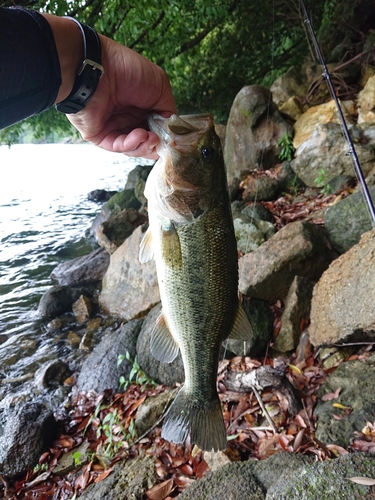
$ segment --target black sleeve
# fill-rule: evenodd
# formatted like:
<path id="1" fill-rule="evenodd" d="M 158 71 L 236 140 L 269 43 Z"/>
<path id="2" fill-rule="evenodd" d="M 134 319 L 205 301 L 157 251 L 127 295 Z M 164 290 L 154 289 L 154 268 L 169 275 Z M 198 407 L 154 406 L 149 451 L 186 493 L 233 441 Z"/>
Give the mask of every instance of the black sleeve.
<path id="1" fill-rule="evenodd" d="M 61 71 L 56 47 L 52 31 L 46 19 L 37 12 L 20 8 L 0 8 L 0 129 L 8 126 L 34 114 L 39 113 L 52 106 L 56 98 L 61 82 Z"/>

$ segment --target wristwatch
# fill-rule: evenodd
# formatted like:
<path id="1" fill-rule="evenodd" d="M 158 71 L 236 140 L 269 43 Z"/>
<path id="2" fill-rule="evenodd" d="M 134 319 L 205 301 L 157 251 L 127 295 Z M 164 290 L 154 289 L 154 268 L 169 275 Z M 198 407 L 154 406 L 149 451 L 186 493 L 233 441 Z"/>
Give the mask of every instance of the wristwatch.
<path id="1" fill-rule="evenodd" d="M 72 90 L 68 97 L 54 106 L 58 111 L 67 114 L 75 114 L 83 109 L 96 90 L 100 79 L 104 72 L 104 68 L 101 64 L 101 47 L 100 40 L 95 30 L 88 26 L 69 16 L 64 16 L 75 22 L 80 28 L 82 33 L 84 46 L 84 59 L 81 67 L 78 73 Z"/>

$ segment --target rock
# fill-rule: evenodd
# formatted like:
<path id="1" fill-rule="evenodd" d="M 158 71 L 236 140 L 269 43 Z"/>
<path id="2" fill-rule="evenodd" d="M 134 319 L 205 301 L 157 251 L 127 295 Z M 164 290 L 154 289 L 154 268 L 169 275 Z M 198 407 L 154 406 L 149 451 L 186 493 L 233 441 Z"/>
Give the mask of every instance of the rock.
<path id="1" fill-rule="evenodd" d="M 216 500 L 220 499 L 231 500 L 264 500 L 266 491 L 251 472 L 253 467 L 253 462 L 238 462 L 225 465 L 215 472 L 210 472 L 202 479 L 193 483 L 179 495 L 179 500 Z"/>
<path id="2" fill-rule="evenodd" d="M 343 253 L 347 251 L 359 242 L 361 235 L 368 231 L 372 228 L 371 220 L 367 205 L 364 199 L 362 192 L 359 191 L 336 203 L 327 210 L 324 218 L 325 228 L 331 244 L 338 252 Z M 375 204 L 375 186 L 369 187 L 369 194 Z"/>
<path id="3" fill-rule="evenodd" d="M 300 97 L 304 97 L 307 92 L 309 83 L 307 79 L 306 75 L 300 67 L 292 66 L 287 72 L 282 75 L 272 84 L 270 88 L 273 100 L 279 108 L 291 98 Z"/>
<path id="4" fill-rule="evenodd" d="M 140 436 L 152 429 L 159 419 L 168 408 L 172 402 L 177 393 L 176 388 L 171 390 L 167 390 L 156 396 L 148 397 L 139 407 L 136 414 L 135 423 L 135 428 L 138 436 Z"/>
<path id="5" fill-rule="evenodd" d="M 247 216 L 250 220 L 256 219 L 272 223 L 273 221 L 273 216 L 271 212 L 261 204 L 259 203 L 251 203 L 247 204 L 244 204 L 244 207 L 242 211 L 243 215 Z"/>
<path id="6" fill-rule="evenodd" d="M 375 355 L 373 355 L 365 361 L 347 361 L 341 364 L 335 371 L 331 373 L 326 381 L 322 385 L 317 393 L 318 399 L 318 403 L 313 413 L 317 419 L 317 424 L 316 437 L 324 443 L 329 444 L 333 443 L 347 448 L 352 440 L 355 436 L 355 431 L 360 432 L 365 426 L 367 421 L 373 422 L 375 409 L 375 404 L 373 386 L 373 382 L 375 374 Z M 352 412 L 344 418 L 335 419 L 334 416 L 342 417 L 344 413 L 342 409 L 337 409 L 332 406 L 333 402 L 352 408 Z M 324 402 L 321 399 L 324 394 L 335 392 L 339 388 L 341 388 L 339 396 L 334 400 Z"/>
<path id="7" fill-rule="evenodd" d="M 374 306 L 375 300 L 375 228 L 362 236 L 360 242 L 333 262 L 320 279 L 314 289 L 311 310 L 311 323 L 309 330 L 311 343 L 316 346 L 335 343 L 348 342 L 373 341 L 375 337 L 375 310 Z"/>
<path id="8" fill-rule="evenodd" d="M 19 408 L 15 411 L 10 413 L 0 435 L 0 473 L 7 478 L 14 478 L 33 468 L 36 464 L 41 454 L 50 443 L 56 431 L 56 424 L 52 412 L 40 403 L 28 403 L 17 407 Z"/>
<path id="9" fill-rule="evenodd" d="M 298 148 L 295 153 L 295 158 L 291 161 L 291 166 L 293 170 L 297 175 L 307 186 L 316 187 L 316 180 L 324 171 L 324 179 L 326 183 L 340 174 L 353 175 L 353 165 L 351 157 L 347 155 L 348 149 L 348 145 L 342 133 L 341 125 L 334 123 L 327 123 L 317 125 L 309 137 Z M 364 173 L 365 177 L 373 167 L 375 160 L 375 149 L 373 143 L 361 143 L 363 134 L 361 127 L 354 126 L 350 130 L 352 137 L 358 135 L 355 146 L 356 152 Z"/>
<path id="10" fill-rule="evenodd" d="M 114 472 L 102 481 L 88 487 L 80 496 L 80 500 L 144 500 L 145 496 L 145 491 L 149 489 L 156 483 L 155 466 L 153 458 L 147 455 L 138 457 L 132 460 L 128 460 L 120 463 L 114 467 Z"/>
<path id="11" fill-rule="evenodd" d="M 279 191 L 279 183 L 278 179 L 271 177 L 267 175 L 261 175 L 258 173 L 251 173 L 242 183 L 244 190 L 242 196 L 243 200 L 247 202 L 258 201 L 266 201 L 273 200 L 276 196 Z"/>
<path id="12" fill-rule="evenodd" d="M 141 207 L 141 203 L 138 199 L 135 194 L 134 189 L 129 189 L 125 188 L 125 189 L 117 193 L 113 196 L 110 199 L 105 205 L 111 210 L 111 212 L 115 214 L 127 208 L 132 208 L 137 210 Z"/>
<path id="13" fill-rule="evenodd" d="M 83 294 L 90 296 L 96 290 L 96 284 L 91 284 L 87 283 L 86 285 L 66 286 L 53 286 L 45 292 L 40 301 L 38 307 L 38 314 L 40 318 L 47 319 L 51 319 L 64 313 L 72 310 L 73 303 Z"/>
<path id="14" fill-rule="evenodd" d="M 154 326 L 161 311 L 161 303 L 151 310 L 144 322 L 137 341 L 137 356 L 138 362 L 144 372 L 152 379 L 159 383 L 169 386 L 171 386 L 178 382 L 180 383 L 184 381 L 184 369 L 180 352 L 176 359 L 171 363 L 163 363 L 154 358 L 150 350 L 150 342 Z"/>
<path id="15" fill-rule="evenodd" d="M 139 263 L 139 246 L 144 234 L 139 226 L 133 233 L 111 256 L 109 268 L 102 282 L 102 291 L 99 298 L 100 305 L 106 311 L 113 316 L 128 321 L 135 318 L 143 316 L 156 304 L 160 301 L 160 297 L 154 260 L 149 261 L 145 264 Z"/>
<path id="16" fill-rule="evenodd" d="M 83 295 L 81 295 L 77 300 L 77 301 L 72 304 L 72 309 L 76 319 L 77 323 L 83 323 L 90 318 L 93 310 L 93 305 L 89 298 Z"/>
<path id="17" fill-rule="evenodd" d="M 375 75 L 369 78 L 365 86 L 362 91 L 358 95 L 358 123 L 370 122 L 375 120 Z"/>
<path id="18" fill-rule="evenodd" d="M 331 193 L 335 194 L 339 194 L 340 193 L 344 190 L 346 190 L 350 189 L 354 187 L 356 182 L 355 177 L 354 177 L 350 175 L 338 175 L 332 179 L 327 183 L 329 187 L 328 189 Z"/>
<path id="19" fill-rule="evenodd" d="M 329 122 L 339 124 L 341 123 L 339 118 L 335 101 L 333 100 L 326 103 L 311 107 L 298 119 L 294 125 L 294 133 L 293 144 L 296 149 L 298 149 L 304 141 L 305 142 L 319 124 L 324 124 Z M 353 120 L 350 114 L 346 109 L 345 102 L 341 102 L 341 109 L 347 123 L 353 123 Z"/>
<path id="20" fill-rule="evenodd" d="M 88 200 L 96 202 L 102 202 L 107 201 L 118 192 L 116 191 L 109 191 L 102 189 L 97 189 L 88 193 L 87 198 Z"/>
<path id="21" fill-rule="evenodd" d="M 125 189 L 135 189 L 137 185 L 139 185 L 140 181 L 146 182 L 145 181 L 147 180 L 148 176 L 151 171 L 153 167 L 153 165 L 137 165 L 135 168 L 130 171 L 128 175 L 127 180 L 125 187 Z"/>
<path id="22" fill-rule="evenodd" d="M 285 352 L 291 351 L 297 347 L 301 333 L 301 321 L 308 320 L 310 316 L 311 300 L 314 284 L 313 282 L 301 276 L 296 276 L 292 283 L 285 301 L 285 307 L 281 317 L 281 327 L 273 347 L 276 351 Z"/>
<path id="23" fill-rule="evenodd" d="M 286 297 L 290 286 L 295 276 L 302 276 L 316 282 L 336 255 L 327 247 L 323 230 L 314 224 L 302 221 L 288 224 L 253 252 L 245 255 L 239 259 L 239 291 L 245 295 L 270 301 Z"/>
<path id="24" fill-rule="evenodd" d="M 353 500 L 372 499 L 375 491 L 374 487 L 365 486 L 354 483 L 347 478 L 354 477 L 362 477 L 375 478 L 375 458 L 372 454 L 361 453 L 359 454 L 349 454 L 345 456 L 341 456 L 333 460 L 329 460 L 305 465 L 294 471 L 294 473 L 284 475 L 281 479 L 268 489 L 267 493 L 266 500 L 316 500 L 317 498 L 326 499 L 349 499 Z"/>
<path id="25" fill-rule="evenodd" d="M 279 175 L 279 192 L 282 193 L 289 190 L 293 194 L 302 188 L 306 187 L 304 183 L 298 177 L 291 167 L 289 161 L 284 161 L 280 170 Z"/>
<path id="26" fill-rule="evenodd" d="M 301 101 L 301 99 L 295 96 L 292 96 L 285 102 L 279 107 L 279 111 L 283 114 L 286 115 L 295 121 L 299 119 L 305 111 L 305 110 Z"/>
<path id="27" fill-rule="evenodd" d="M 90 452 L 89 448 L 91 443 L 84 441 L 81 445 L 77 447 L 66 453 L 62 454 L 53 470 L 54 475 L 58 475 L 63 476 L 74 470 L 77 466 L 75 458 L 78 454 L 79 458 L 80 465 L 84 465 L 90 462 Z"/>
<path id="28" fill-rule="evenodd" d="M 133 232 L 137 227 L 147 222 L 147 216 L 138 212 L 132 208 L 126 208 L 116 215 L 111 217 L 97 228 L 96 235 L 96 239 L 99 245 L 105 249 L 109 254 L 113 254 L 117 249 Z"/>
<path id="29" fill-rule="evenodd" d="M 117 330 L 108 332 L 104 334 L 103 339 L 86 359 L 83 364 L 77 380 L 77 387 L 80 392 L 87 392 L 93 390 L 100 394 L 107 389 L 117 392 L 121 390 L 119 380 L 121 376 L 128 380 L 133 365 L 131 361 L 124 359 L 118 367 L 118 360 L 120 355 L 124 355 L 128 352 L 133 361 L 136 355 L 136 343 L 142 324 L 142 320 L 134 320 L 122 326 Z"/>
<path id="30" fill-rule="evenodd" d="M 69 377 L 72 373 L 67 364 L 61 360 L 57 359 L 49 362 L 44 365 L 35 373 L 35 384 L 38 389 L 42 391 L 46 389 L 55 389 L 64 383 L 65 379 Z"/>
<path id="31" fill-rule="evenodd" d="M 273 315 L 268 303 L 262 300 L 253 298 L 249 299 L 244 298 L 242 305 L 246 313 L 252 327 L 253 333 L 249 341 L 244 343 L 243 341 L 230 339 L 226 341 L 226 345 L 229 351 L 239 356 L 258 356 L 264 353 L 271 338 L 273 333 Z"/>
<path id="32" fill-rule="evenodd" d="M 229 181 L 236 177 L 240 177 L 241 173 L 260 168 L 266 169 L 274 166 L 281 149 L 277 146 L 278 140 L 286 133 L 292 133 L 292 128 L 284 120 L 274 104 L 269 89 L 256 85 L 250 85 L 243 88 L 237 95 L 233 103 L 228 120 L 224 154 Z"/>
<path id="33" fill-rule="evenodd" d="M 60 264 L 53 270 L 50 276 L 52 280 L 61 286 L 67 286 L 87 282 L 101 281 L 109 265 L 109 255 L 103 248 L 98 248 L 88 255 L 76 258 Z"/>
<path id="34" fill-rule="evenodd" d="M 245 254 L 253 251 L 261 245 L 265 241 L 265 237 L 263 233 L 253 224 L 247 221 L 247 218 L 241 218 L 239 217 L 234 219 L 233 223 L 237 244 L 237 250 L 240 252 Z"/>

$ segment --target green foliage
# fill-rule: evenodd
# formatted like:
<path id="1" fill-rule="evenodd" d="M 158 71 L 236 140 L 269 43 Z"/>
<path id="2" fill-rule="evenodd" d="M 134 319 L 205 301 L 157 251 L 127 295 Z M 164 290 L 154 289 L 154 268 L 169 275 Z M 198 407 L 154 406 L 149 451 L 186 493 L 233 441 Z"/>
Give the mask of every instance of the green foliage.
<path id="1" fill-rule="evenodd" d="M 122 387 L 125 391 L 131 383 L 134 383 L 141 386 L 152 385 L 157 386 L 156 382 L 151 379 L 141 368 L 136 357 L 132 360 L 129 352 L 127 351 L 125 355 L 118 355 L 117 369 L 125 359 L 132 363 L 132 368 L 129 375 L 129 379 L 125 379 L 125 376 L 120 376 L 119 383 L 120 381 L 120 387 Z"/>
<path id="2" fill-rule="evenodd" d="M 72 15 L 92 26 L 102 33 L 137 51 L 163 67 L 170 77 L 178 108 L 180 113 L 194 113 L 213 112 L 217 123 L 225 123 L 235 96 L 244 85 L 260 84 L 268 86 L 293 64 L 301 65 L 309 50 L 303 21 L 298 3 L 290 0 L 213 0 L 209 3 L 205 0 L 139 0 L 132 2 L 125 0 L 92 0 L 85 2 L 78 0 L 20 0 L 22 5 L 60 15 Z M 351 36 L 362 34 L 361 23 L 365 23 L 366 16 L 360 16 L 356 13 L 365 7 L 371 12 L 369 5 L 374 0 L 314 0 L 306 3 L 315 31 L 321 29 L 322 36 L 330 36 L 337 31 L 344 38 L 342 30 L 355 26 L 351 31 Z M 71 134 L 73 130 L 66 118 L 52 110 L 27 121 L 37 140 L 56 140 L 52 133 L 57 131 L 59 137 Z M 22 132 L 22 126 L 17 125 L 0 134 L 0 142 L 5 143 L 15 142 Z M 0 0 L 0 5 L 10 5 L 12 0 Z"/>
<path id="3" fill-rule="evenodd" d="M 319 170 L 318 175 L 319 176 L 314 179 L 314 182 L 324 196 L 329 196 L 327 195 L 332 194 L 333 190 L 329 183 L 328 185 L 327 179 L 326 172 L 324 168 L 323 168 Z"/>
<path id="4" fill-rule="evenodd" d="M 287 133 L 284 133 L 277 143 L 277 146 L 281 147 L 281 150 L 278 157 L 279 157 L 280 161 L 291 161 L 294 155 L 295 149 L 293 145 L 293 140 L 291 136 Z"/>

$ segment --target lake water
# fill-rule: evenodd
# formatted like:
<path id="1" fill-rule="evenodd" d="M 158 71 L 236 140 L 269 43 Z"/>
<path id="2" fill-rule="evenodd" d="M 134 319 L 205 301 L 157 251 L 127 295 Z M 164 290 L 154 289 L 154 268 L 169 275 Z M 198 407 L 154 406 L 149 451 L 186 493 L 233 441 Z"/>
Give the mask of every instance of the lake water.
<path id="1" fill-rule="evenodd" d="M 25 332 L 38 334 L 38 323 L 36 319 L 36 310 L 41 296 L 52 284 L 49 278 L 50 273 L 59 263 L 90 252 L 97 246 L 88 235 L 91 222 L 100 209 L 100 205 L 87 200 L 87 194 L 94 189 L 118 190 L 124 187 L 128 173 L 141 161 L 123 155 L 104 151 L 92 145 L 81 144 L 77 145 L 54 144 L 38 145 L 26 144 L 0 148 L 0 345 L 11 337 Z"/>

